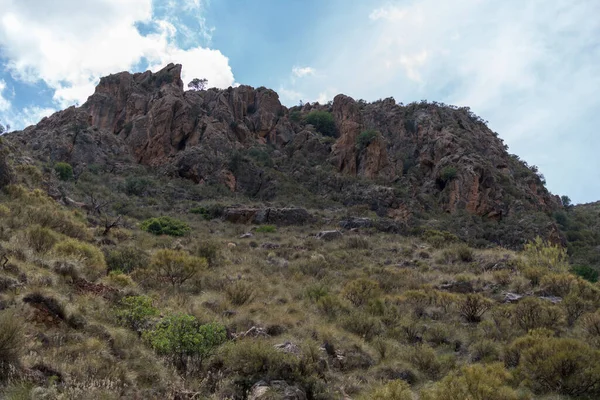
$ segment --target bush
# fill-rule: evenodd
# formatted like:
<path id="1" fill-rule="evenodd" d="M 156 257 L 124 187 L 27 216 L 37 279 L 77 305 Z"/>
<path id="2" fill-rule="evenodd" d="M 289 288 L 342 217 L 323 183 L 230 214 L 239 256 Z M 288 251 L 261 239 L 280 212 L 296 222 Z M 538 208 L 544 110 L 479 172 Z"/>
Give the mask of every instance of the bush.
<path id="1" fill-rule="evenodd" d="M 228 285 L 225 292 L 229 300 L 233 305 L 240 306 L 250 302 L 254 295 L 254 290 L 251 284 L 245 282 L 240 280 L 238 280 Z"/>
<path id="2" fill-rule="evenodd" d="M 357 136 L 356 143 L 356 147 L 359 151 L 364 149 L 368 147 L 378 136 L 379 132 L 375 130 L 366 130 L 361 133 Z"/>
<path id="3" fill-rule="evenodd" d="M 541 268 L 547 271 L 554 272 L 566 272 L 569 268 L 568 259 L 566 250 L 556 245 L 544 242 L 539 236 L 534 241 L 526 244 L 523 251 L 526 261 L 521 265 L 532 268 Z"/>
<path id="4" fill-rule="evenodd" d="M 246 393 L 257 381 L 262 380 L 269 382 L 275 380 L 283 380 L 290 384 L 301 378 L 300 365 L 300 360 L 297 356 L 277 350 L 272 345 L 267 342 L 255 339 L 236 341 L 225 346 L 219 351 L 218 364 L 222 364 L 225 373 L 234 378 L 240 394 Z"/>
<path id="5" fill-rule="evenodd" d="M 527 331 L 540 328 L 553 329 L 557 329 L 563 318 L 563 314 L 560 308 L 547 301 L 533 297 L 527 297 L 514 306 L 513 313 L 513 321 L 524 330 Z"/>
<path id="6" fill-rule="evenodd" d="M 443 168 L 440 172 L 440 178 L 443 182 L 447 182 L 455 178 L 456 177 L 458 172 L 456 167 L 450 166 L 448 166 Z"/>
<path id="7" fill-rule="evenodd" d="M 125 181 L 125 193 L 128 195 L 142 196 L 142 195 L 146 194 L 147 190 L 153 185 L 152 181 L 146 178 L 136 177 L 128 177 Z"/>
<path id="8" fill-rule="evenodd" d="M 468 294 L 460 301 L 458 306 L 461 316 L 465 318 L 466 321 L 472 323 L 476 323 L 480 322 L 482 317 L 485 312 L 491 308 L 492 302 L 488 299 L 478 294 Z"/>
<path id="9" fill-rule="evenodd" d="M 157 235 L 183 236 L 190 232 L 191 228 L 184 222 L 180 220 L 166 216 L 151 218 L 144 221 L 141 225 L 141 229 L 150 233 Z"/>
<path id="10" fill-rule="evenodd" d="M 0 381 L 5 379 L 9 368 L 18 366 L 20 362 L 20 357 L 24 350 L 25 340 L 23 325 L 16 313 L 8 310 L 0 311 Z"/>
<path id="11" fill-rule="evenodd" d="M 159 310 L 154 307 L 153 306 L 151 297 L 140 295 L 142 296 L 127 296 L 120 300 L 118 312 L 115 313 L 120 324 L 139 332 L 146 329 L 151 318 L 159 314 Z"/>
<path id="12" fill-rule="evenodd" d="M 368 341 L 381 334 L 382 330 L 382 324 L 380 320 L 365 313 L 359 312 L 353 312 L 341 320 L 340 324 L 344 329 L 361 337 L 365 340 Z"/>
<path id="13" fill-rule="evenodd" d="M 337 135 L 337 131 L 334 119 L 331 113 L 324 111 L 311 111 L 305 118 L 305 123 L 308 124 L 313 125 L 318 132 L 325 136 L 336 137 Z"/>
<path id="14" fill-rule="evenodd" d="M 258 227 L 257 227 L 255 231 L 259 233 L 275 233 L 276 231 L 276 227 L 273 225 L 262 225 Z"/>
<path id="15" fill-rule="evenodd" d="M 512 378 L 511 374 L 503 368 L 501 364 L 477 365 L 464 366 L 459 372 L 452 372 L 430 389 L 423 390 L 421 393 L 422 400 L 489 400 L 517 400 L 525 399 L 509 386 L 511 382 Z"/>
<path id="16" fill-rule="evenodd" d="M 220 247 L 219 243 L 211 241 L 202 241 L 195 245 L 192 253 L 199 257 L 206 259 L 209 267 L 212 268 L 217 266 L 219 262 L 220 254 Z"/>
<path id="17" fill-rule="evenodd" d="M 123 247 L 123 248 L 110 251 L 106 258 L 107 267 L 109 271 L 120 271 L 128 274 L 137 269 L 147 267 L 149 262 L 149 257 L 146 252 L 141 249 L 133 247 Z"/>
<path id="18" fill-rule="evenodd" d="M 168 316 L 158 324 L 153 330 L 144 332 L 143 337 L 147 340 L 157 353 L 170 357 L 178 369 L 185 372 L 188 370 L 190 360 L 195 363 L 200 363 L 207 357 L 212 354 L 217 347 L 225 342 L 227 337 L 225 327 L 218 323 L 212 323 L 201 325 L 195 317 L 185 314 L 173 314 Z"/>
<path id="19" fill-rule="evenodd" d="M 346 243 L 346 247 L 349 249 L 358 249 L 367 250 L 371 248 L 371 246 L 370 242 L 367 238 L 360 236 L 351 236 L 347 238 Z"/>
<path id="20" fill-rule="evenodd" d="M 28 244 L 32 249 L 38 253 L 47 253 L 59 240 L 58 236 L 55 232 L 48 228 L 43 227 L 36 225 L 29 228 L 26 232 L 26 237 Z"/>
<path id="21" fill-rule="evenodd" d="M 404 380 L 397 379 L 384 384 L 383 384 L 371 391 L 368 395 L 363 397 L 363 399 L 382 400 L 412 400 L 413 398 L 411 390 L 409 385 Z"/>
<path id="22" fill-rule="evenodd" d="M 368 303 L 369 300 L 376 298 L 379 294 L 379 286 L 377 282 L 365 278 L 361 278 L 348 282 L 345 286 L 342 292 L 342 296 L 351 302 L 354 306 L 359 307 Z"/>
<path id="23" fill-rule="evenodd" d="M 55 245 L 53 250 L 58 256 L 62 256 L 70 258 L 82 263 L 84 266 L 84 274 L 87 279 L 94 280 L 98 278 L 106 272 L 106 265 L 104 255 L 98 248 L 91 244 L 79 241 L 75 239 L 67 239 L 67 240 L 60 242 Z"/>
<path id="24" fill-rule="evenodd" d="M 65 162 L 59 162 L 55 164 L 54 169 L 57 174 L 59 179 L 65 181 L 73 179 L 74 174 L 73 173 L 73 169 L 71 165 Z"/>
<path id="25" fill-rule="evenodd" d="M 151 261 L 150 268 L 156 275 L 159 280 L 164 279 L 170 282 L 173 287 L 180 286 L 188 280 L 192 278 L 199 272 L 207 267 L 207 263 L 205 259 L 191 256 L 187 253 L 183 251 L 165 249 L 157 251 L 153 256 Z"/>
<path id="26" fill-rule="evenodd" d="M 571 272 L 576 275 L 590 282 L 595 283 L 598 281 L 599 276 L 599 272 L 595 269 L 588 266 L 581 265 L 577 265 L 572 267 Z"/>
<path id="27" fill-rule="evenodd" d="M 556 392 L 570 396 L 595 395 L 600 394 L 600 355 L 600 351 L 594 349 L 582 342 L 574 339 L 532 335 L 517 340 L 514 346 L 521 352 L 518 358 L 518 370 L 524 375 L 525 383 L 538 393 L 547 393 Z"/>

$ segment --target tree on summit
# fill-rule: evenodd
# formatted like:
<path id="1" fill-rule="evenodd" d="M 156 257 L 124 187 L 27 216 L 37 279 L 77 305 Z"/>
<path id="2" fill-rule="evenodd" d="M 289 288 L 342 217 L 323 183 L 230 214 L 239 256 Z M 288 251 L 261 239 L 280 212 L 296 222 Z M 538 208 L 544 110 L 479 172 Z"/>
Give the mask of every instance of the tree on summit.
<path id="1" fill-rule="evenodd" d="M 188 84 L 188 88 L 198 91 L 200 90 L 204 90 L 207 88 L 208 80 L 204 78 L 203 79 L 195 78 L 190 82 Z"/>

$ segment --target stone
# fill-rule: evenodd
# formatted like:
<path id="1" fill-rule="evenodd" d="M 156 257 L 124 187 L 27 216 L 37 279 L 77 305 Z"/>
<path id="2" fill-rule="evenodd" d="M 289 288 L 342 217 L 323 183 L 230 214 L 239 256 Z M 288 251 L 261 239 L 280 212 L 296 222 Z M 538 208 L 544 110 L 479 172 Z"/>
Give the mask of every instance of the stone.
<path id="1" fill-rule="evenodd" d="M 522 299 L 525 296 L 514 293 L 508 292 L 504 294 L 504 301 L 507 303 L 515 303 Z"/>
<path id="2" fill-rule="evenodd" d="M 250 400 L 272 399 L 275 394 L 277 399 L 288 400 L 308 400 L 305 392 L 296 386 L 292 386 L 284 381 L 272 381 L 268 383 L 264 381 L 260 381 L 253 385 L 247 398 Z"/>
<path id="3" fill-rule="evenodd" d="M 326 241 L 330 241 L 341 238 L 344 235 L 338 230 L 330 230 L 326 231 L 323 231 L 319 232 L 316 236 L 317 239 Z"/>
<path id="4" fill-rule="evenodd" d="M 452 282 L 440 285 L 439 288 L 441 290 L 449 291 L 449 292 L 465 294 L 472 293 L 474 292 L 474 288 L 472 282 L 468 281 L 458 281 L 456 282 Z"/>

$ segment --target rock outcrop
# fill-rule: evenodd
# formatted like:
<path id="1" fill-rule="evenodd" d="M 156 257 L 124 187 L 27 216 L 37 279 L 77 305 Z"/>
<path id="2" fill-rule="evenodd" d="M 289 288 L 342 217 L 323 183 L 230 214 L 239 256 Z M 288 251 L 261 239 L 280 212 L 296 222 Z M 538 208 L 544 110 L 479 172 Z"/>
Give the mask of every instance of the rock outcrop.
<path id="1" fill-rule="evenodd" d="M 171 64 L 157 72 L 131 73 L 123 72 L 102 78 L 95 91 L 81 107 L 72 107 L 44 119 L 37 125 L 9 135 L 9 139 L 27 148 L 37 157 L 50 162 L 65 161 L 74 165 L 76 171 L 92 164 L 116 167 L 137 163 L 160 169 L 162 173 L 186 178 L 203 185 L 223 185 L 227 190 L 262 200 L 274 200 L 287 190 L 287 199 L 305 193 L 347 205 L 366 205 L 379 216 L 406 223 L 417 213 L 442 210 L 452 214 L 466 212 L 497 220 L 521 213 L 535 211 L 550 212 L 561 207 L 560 200 L 547 191 L 537 170 L 509 154 L 501 139 L 468 109 L 426 102 L 401 105 L 391 98 L 368 103 L 339 94 L 329 105 L 309 104 L 289 109 L 281 105 L 277 93 L 268 89 L 245 86 L 184 92 L 180 65 Z M 327 138 L 302 121 L 312 111 L 330 112 L 337 128 L 337 138 Z"/>

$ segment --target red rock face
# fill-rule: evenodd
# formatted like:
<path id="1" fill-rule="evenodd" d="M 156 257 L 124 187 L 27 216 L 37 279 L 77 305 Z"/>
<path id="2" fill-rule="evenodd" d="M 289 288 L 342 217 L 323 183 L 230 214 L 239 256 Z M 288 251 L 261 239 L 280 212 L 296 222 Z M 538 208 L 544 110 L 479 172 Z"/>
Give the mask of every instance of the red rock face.
<path id="1" fill-rule="evenodd" d="M 265 144 L 279 154 L 278 170 L 301 185 L 317 173 L 322 174 L 317 188 L 327 195 L 340 191 L 344 181 L 336 173 L 364 178 L 374 183 L 367 189 L 353 189 L 349 203 L 375 204 L 386 214 L 405 221 L 417 204 L 434 200 L 435 206 L 451 213 L 464 211 L 496 219 L 523 210 L 548 211 L 561 207 L 558 199 L 547 192 L 539 178 L 522 163 L 508 154 L 501 140 L 466 109 L 426 103 L 400 106 L 391 98 L 368 104 L 343 95 L 337 95 L 331 105 L 308 104 L 292 110 L 303 115 L 312 110 L 331 111 L 339 134 L 332 146 L 313 129 L 290 117 L 290 110 L 281 105 L 277 93 L 268 89 L 243 86 L 222 90 L 184 91 L 180 65 L 170 64 L 157 73 L 148 72 L 132 74 L 124 72 L 102 78 L 94 93 L 82 107 L 64 110 L 19 133 L 10 136 L 41 158 L 71 162 L 75 165 L 137 163 L 164 168 L 168 172 L 200 183 L 220 182 L 233 191 L 242 191 L 252 196 L 276 191 L 277 179 L 262 168 L 246 161 L 241 169 L 232 167 L 235 153 Z M 368 143 L 358 143 L 360 134 L 367 131 L 376 133 Z M 409 193 L 413 200 L 399 199 L 394 194 L 397 189 Z M 450 177 L 444 175 L 449 168 L 457 172 Z"/>

